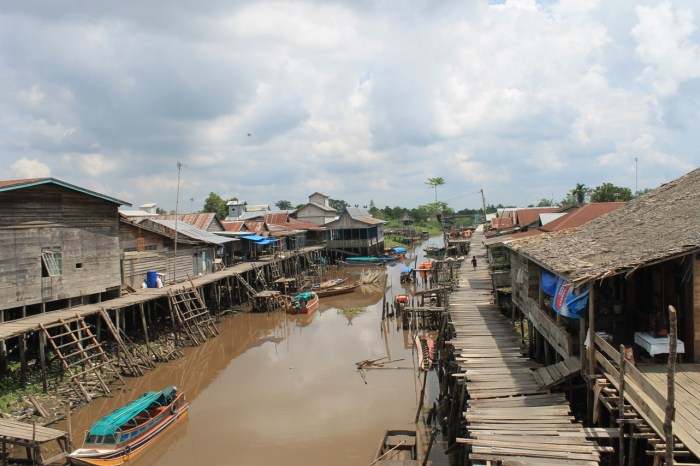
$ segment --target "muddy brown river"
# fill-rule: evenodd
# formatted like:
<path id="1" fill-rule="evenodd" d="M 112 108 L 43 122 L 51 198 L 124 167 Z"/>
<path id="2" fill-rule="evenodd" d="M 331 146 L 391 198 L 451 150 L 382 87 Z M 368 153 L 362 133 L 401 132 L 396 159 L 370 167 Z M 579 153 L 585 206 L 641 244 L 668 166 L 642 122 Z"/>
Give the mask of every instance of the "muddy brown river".
<path id="1" fill-rule="evenodd" d="M 322 298 L 319 310 L 310 316 L 294 316 L 279 312 L 268 314 L 238 314 L 220 322 L 220 335 L 200 347 L 183 349 L 185 357 L 159 366 L 142 377 L 128 379 L 125 387 L 117 386 L 113 397 L 100 399 L 73 414 L 71 424 L 75 445 L 80 446 L 85 431 L 96 420 L 146 392 L 177 384 L 185 393 L 190 404 L 189 417 L 162 436 L 129 464 L 133 466 L 300 465 L 369 465 L 383 433 L 388 428 L 413 429 L 421 387 L 409 331 L 399 330 L 394 320 L 382 320 L 383 290 L 377 285 L 358 288 L 351 294 Z M 394 296 L 405 292 L 398 281 L 403 262 L 387 267 L 387 302 L 392 302 Z M 395 368 L 364 371 L 364 377 L 357 371 L 356 362 L 384 357 L 396 362 L 387 365 Z M 431 404 L 437 394 L 437 384 L 432 373 L 425 404 Z M 448 463 L 438 455 L 443 447 L 435 444 L 432 465 Z M 353 267 L 340 272 L 356 278 L 361 269 Z M 355 314 L 345 312 L 351 307 L 365 309 Z M 405 260 L 413 265 L 414 255 Z M 422 259 L 422 248 L 418 245 L 417 250 Z"/>

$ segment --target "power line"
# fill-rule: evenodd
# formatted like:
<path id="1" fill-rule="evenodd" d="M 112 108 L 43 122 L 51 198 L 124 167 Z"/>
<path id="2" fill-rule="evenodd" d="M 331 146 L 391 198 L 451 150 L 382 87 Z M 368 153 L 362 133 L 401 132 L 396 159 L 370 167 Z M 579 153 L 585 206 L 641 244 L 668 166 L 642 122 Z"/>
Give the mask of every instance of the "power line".
<path id="1" fill-rule="evenodd" d="M 471 192 L 454 197 L 446 200 L 444 201 L 446 202 L 458 199 L 471 195 L 475 194 L 480 193 L 481 190 L 477 190 L 472 192 Z"/>

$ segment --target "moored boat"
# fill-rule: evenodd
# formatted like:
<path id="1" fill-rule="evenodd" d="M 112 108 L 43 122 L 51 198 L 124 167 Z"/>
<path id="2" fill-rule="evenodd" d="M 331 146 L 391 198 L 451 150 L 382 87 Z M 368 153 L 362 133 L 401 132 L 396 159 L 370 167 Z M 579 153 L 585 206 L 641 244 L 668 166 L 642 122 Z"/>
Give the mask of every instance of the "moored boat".
<path id="1" fill-rule="evenodd" d="M 400 283 L 410 283 L 414 281 L 415 277 L 415 269 L 411 266 L 406 266 L 401 270 L 400 277 Z"/>
<path id="2" fill-rule="evenodd" d="M 335 279 L 331 279 L 317 284 L 313 284 L 311 288 L 314 291 L 322 290 L 328 288 L 330 288 L 338 286 L 347 280 L 346 278 L 339 278 Z"/>
<path id="3" fill-rule="evenodd" d="M 384 434 L 376 452 L 373 465 L 388 465 L 418 466 L 417 439 L 416 430 L 401 430 L 387 430 Z"/>
<path id="4" fill-rule="evenodd" d="M 185 396 L 174 386 L 170 386 L 159 392 L 149 392 L 125 406 L 104 417 L 92 425 L 86 436 L 83 446 L 71 453 L 68 457 L 70 463 L 79 466 L 105 466 L 120 465 L 135 457 L 161 434 L 187 415 L 189 405 L 185 400 Z"/>
<path id="5" fill-rule="evenodd" d="M 432 337 L 428 336 L 429 335 L 423 336 L 415 335 L 415 344 L 418 355 L 418 367 L 422 370 L 431 370 L 435 358 L 435 343 Z"/>
<path id="6" fill-rule="evenodd" d="M 321 289 L 316 291 L 316 293 L 319 298 L 338 295 L 343 294 L 347 294 L 352 292 L 360 286 L 358 282 L 353 284 L 343 285 L 334 286 Z"/>
<path id="7" fill-rule="evenodd" d="M 319 302 L 319 298 L 316 292 L 312 291 L 308 291 L 299 294 L 293 297 L 291 305 L 287 308 L 287 313 L 292 314 L 311 314 L 318 308 Z"/>

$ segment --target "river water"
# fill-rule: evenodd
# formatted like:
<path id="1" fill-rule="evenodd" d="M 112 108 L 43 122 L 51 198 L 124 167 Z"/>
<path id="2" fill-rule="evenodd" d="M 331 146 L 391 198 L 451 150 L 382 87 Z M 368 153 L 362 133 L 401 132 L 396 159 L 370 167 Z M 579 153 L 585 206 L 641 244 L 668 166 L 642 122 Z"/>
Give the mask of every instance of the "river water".
<path id="1" fill-rule="evenodd" d="M 196 348 L 184 348 L 185 357 L 162 365 L 142 377 L 128 379 L 124 387 L 117 385 L 113 397 L 96 400 L 72 415 L 71 426 L 76 447 L 81 444 L 84 432 L 96 420 L 146 392 L 177 384 L 185 393 L 190 404 L 189 417 L 160 438 L 129 464 L 134 466 L 299 465 L 366 465 L 371 463 L 382 434 L 388 428 L 413 429 L 421 387 L 410 332 L 398 329 L 395 320 L 382 320 L 383 291 L 381 286 L 362 286 L 351 294 L 322 298 L 319 310 L 310 316 L 294 316 L 279 312 L 268 314 L 239 314 L 221 321 L 219 336 Z M 399 283 L 400 270 L 407 263 L 421 262 L 425 242 L 408 251 L 405 261 L 386 267 L 387 279 L 386 301 L 391 303 L 395 295 L 406 293 Z M 384 357 L 396 361 L 386 365 L 396 368 L 364 371 L 364 377 L 357 369 L 356 362 Z M 426 395 L 426 407 L 433 402 L 438 389 L 432 373 Z M 448 464 L 439 454 L 443 447 L 435 445 L 431 464 Z M 361 268 L 352 267 L 335 272 L 355 279 Z M 357 314 L 343 312 L 350 307 L 361 309 Z M 431 244 L 441 241 L 433 238 Z"/>

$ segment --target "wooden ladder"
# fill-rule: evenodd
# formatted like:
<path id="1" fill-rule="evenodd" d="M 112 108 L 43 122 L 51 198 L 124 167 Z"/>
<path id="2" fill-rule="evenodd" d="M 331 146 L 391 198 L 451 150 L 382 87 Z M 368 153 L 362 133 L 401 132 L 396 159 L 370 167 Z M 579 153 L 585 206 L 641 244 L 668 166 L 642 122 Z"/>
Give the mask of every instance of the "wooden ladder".
<path id="1" fill-rule="evenodd" d="M 169 295 L 174 311 L 175 316 L 181 328 L 189 338 L 193 345 L 197 346 L 205 342 L 209 337 L 213 337 L 220 334 L 209 311 L 204 304 L 195 288 L 186 288 L 184 287 L 180 290 L 173 290 L 169 291 Z"/>
<path id="2" fill-rule="evenodd" d="M 92 401 L 92 397 L 87 391 L 82 381 L 89 372 L 94 374 L 100 387 L 105 395 L 111 393 L 102 375 L 106 369 L 112 370 L 123 384 L 124 380 L 111 360 L 104 351 L 101 344 L 96 338 L 82 317 L 76 314 L 76 320 L 68 322 L 62 319 L 58 319 L 59 323 L 53 326 L 47 327 L 40 323 L 40 327 L 64 368 L 69 374 L 69 378 L 73 384 L 76 392 L 88 402 Z M 49 328 L 60 327 L 62 331 L 54 335 L 50 333 Z M 76 329 L 71 328 L 72 323 L 76 323 Z M 64 342 L 65 337 L 68 341 Z"/>

